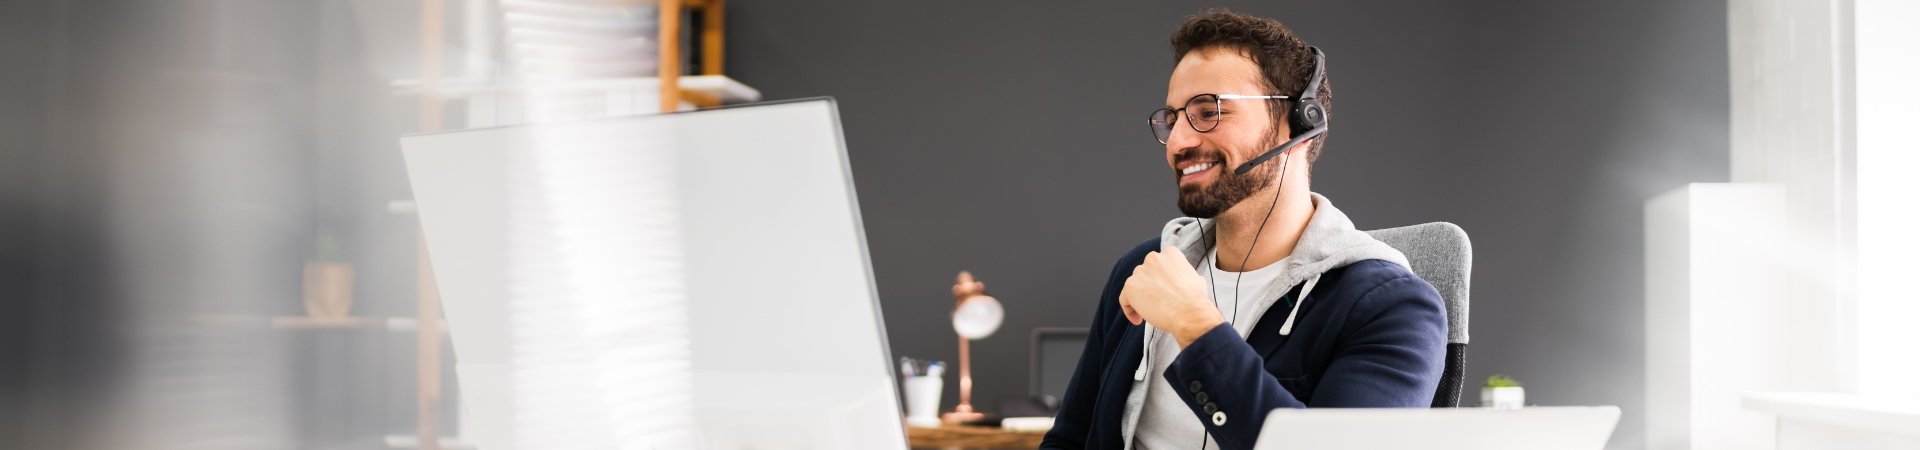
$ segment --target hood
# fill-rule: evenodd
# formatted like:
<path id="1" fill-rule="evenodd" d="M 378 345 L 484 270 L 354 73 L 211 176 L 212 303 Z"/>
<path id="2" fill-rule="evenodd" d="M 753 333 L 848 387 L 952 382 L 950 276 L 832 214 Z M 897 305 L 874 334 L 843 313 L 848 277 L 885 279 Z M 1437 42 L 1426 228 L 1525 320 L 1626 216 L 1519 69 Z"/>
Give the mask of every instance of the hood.
<path id="1" fill-rule="evenodd" d="M 1232 324 L 1245 337 L 1270 306 L 1294 286 L 1308 282 L 1300 296 L 1305 297 L 1320 274 L 1357 262 L 1372 259 L 1384 260 L 1412 270 L 1404 254 L 1355 227 L 1347 216 L 1321 194 L 1309 193 L 1316 209 L 1291 254 L 1275 263 L 1284 268 L 1279 278 L 1260 299 L 1247 320 Z M 1190 264 L 1197 267 L 1214 245 L 1214 219 L 1183 217 L 1170 220 L 1163 228 L 1161 237 L 1163 245 L 1173 245 L 1182 251 Z M 1290 316 L 1285 330 L 1292 329 Z"/>
<path id="2" fill-rule="evenodd" d="M 1394 263 L 1410 269 L 1410 264 L 1404 254 L 1355 227 L 1347 216 L 1333 205 L 1329 199 L 1317 193 L 1309 193 L 1316 209 L 1301 237 L 1290 255 L 1275 263 L 1286 268 L 1268 301 L 1275 300 L 1287 290 L 1305 280 L 1330 270 L 1368 259 L 1378 259 Z M 1192 265 L 1198 265 L 1214 244 L 1213 219 L 1183 217 L 1170 220 L 1163 228 L 1161 239 L 1162 245 L 1172 245 L 1181 250 Z"/>

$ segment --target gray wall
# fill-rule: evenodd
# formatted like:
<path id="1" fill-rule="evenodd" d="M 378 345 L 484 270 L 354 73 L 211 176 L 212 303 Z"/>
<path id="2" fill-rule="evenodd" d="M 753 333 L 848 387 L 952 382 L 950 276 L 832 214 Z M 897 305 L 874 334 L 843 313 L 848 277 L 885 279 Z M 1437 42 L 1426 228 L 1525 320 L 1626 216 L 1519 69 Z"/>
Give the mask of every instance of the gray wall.
<path id="1" fill-rule="evenodd" d="M 728 73 L 775 99 L 830 95 L 838 98 L 894 353 L 953 361 L 958 350 L 946 321 L 952 276 L 971 269 L 1010 310 L 1002 332 L 975 344 L 976 402 L 991 409 L 997 396 L 1027 392 L 1028 330 L 1045 326 L 1086 326 L 1113 260 L 1177 214 L 1169 174 L 1142 121 L 1161 101 L 1172 64 L 1165 38 L 1185 17 L 1211 5 L 1276 18 L 1328 53 L 1335 126 L 1314 176 L 1314 185 L 1367 229 L 1445 220 L 1465 227 L 1477 245 L 1468 380 L 1505 372 L 1527 384 L 1531 403 L 1546 405 L 1620 404 L 1626 412 L 1611 448 L 1641 447 L 1641 201 L 1685 183 L 1727 179 L 1727 58 L 1724 2 L 1707 0 L 1583 2 L 1476 1 L 1112 2 L 1011 3 L 735 0 L 730 6 Z"/>

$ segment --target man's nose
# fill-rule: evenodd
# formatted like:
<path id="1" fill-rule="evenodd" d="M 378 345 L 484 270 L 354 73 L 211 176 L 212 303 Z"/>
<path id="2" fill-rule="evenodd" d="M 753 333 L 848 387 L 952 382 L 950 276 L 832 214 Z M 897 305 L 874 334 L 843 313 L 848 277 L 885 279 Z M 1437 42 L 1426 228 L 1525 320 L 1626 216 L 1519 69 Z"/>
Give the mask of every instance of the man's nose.
<path id="1" fill-rule="evenodd" d="M 1169 155 L 1177 154 L 1198 147 L 1201 141 L 1199 133 L 1186 124 L 1182 120 L 1175 123 L 1167 139 L 1166 144 Z"/>

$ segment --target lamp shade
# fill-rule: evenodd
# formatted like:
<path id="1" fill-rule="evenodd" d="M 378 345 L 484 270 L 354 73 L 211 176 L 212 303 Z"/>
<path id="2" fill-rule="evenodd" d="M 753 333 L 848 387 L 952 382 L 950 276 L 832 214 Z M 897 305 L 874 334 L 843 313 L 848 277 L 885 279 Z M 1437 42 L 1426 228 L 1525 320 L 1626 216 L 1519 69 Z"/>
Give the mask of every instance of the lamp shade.
<path id="1" fill-rule="evenodd" d="M 977 340 L 985 338 L 994 333 L 1002 323 L 1004 316 L 1004 310 L 1001 304 L 993 297 L 982 295 L 967 298 L 954 312 L 952 318 L 954 329 L 961 336 L 971 340 Z"/>

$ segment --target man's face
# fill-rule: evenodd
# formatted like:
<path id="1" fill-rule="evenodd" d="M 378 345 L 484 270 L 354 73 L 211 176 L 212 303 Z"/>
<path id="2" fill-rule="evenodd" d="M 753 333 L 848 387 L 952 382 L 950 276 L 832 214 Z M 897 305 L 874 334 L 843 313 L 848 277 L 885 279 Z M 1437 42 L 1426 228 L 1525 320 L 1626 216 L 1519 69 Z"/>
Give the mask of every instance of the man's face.
<path id="1" fill-rule="evenodd" d="M 1244 174 L 1234 174 L 1232 169 L 1274 146 L 1275 136 L 1285 136 L 1285 124 L 1275 124 L 1269 114 L 1267 101 L 1259 99 L 1223 99 L 1220 104 L 1219 124 L 1207 132 L 1196 132 L 1185 111 L 1181 112 L 1166 143 L 1167 160 L 1177 179 L 1179 194 L 1178 205 L 1182 213 L 1192 217 L 1212 218 L 1269 185 L 1278 169 L 1276 164 L 1263 164 Z M 1261 73 L 1258 66 L 1249 58 L 1232 49 L 1210 48 L 1190 52 L 1179 62 L 1172 74 L 1165 103 L 1170 108 L 1182 108 L 1193 96 L 1205 94 L 1271 95 L 1260 81 Z"/>

